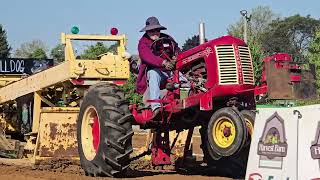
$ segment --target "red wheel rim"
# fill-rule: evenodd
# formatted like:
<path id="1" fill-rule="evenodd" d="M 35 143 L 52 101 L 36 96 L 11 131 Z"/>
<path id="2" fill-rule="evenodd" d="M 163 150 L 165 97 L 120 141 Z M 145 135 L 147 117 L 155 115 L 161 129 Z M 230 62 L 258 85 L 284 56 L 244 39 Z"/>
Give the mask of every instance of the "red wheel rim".
<path id="1" fill-rule="evenodd" d="M 82 150 L 86 158 L 86 159 L 90 161 L 94 159 L 97 154 L 98 148 L 99 150 L 100 136 L 100 126 L 99 117 L 97 111 L 94 106 L 90 106 L 86 108 L 86 109 L 83 116 L 81 126 L 81 140 Z"/>
<path id="2" fill-rule="evenodd" d="M 95 116 L 93 120 L 92 130 L 93 142 L 93 146 L 96 152 L 98 151 L 100 140 L 100 129 L 99 120 L 98 116 Z"/>

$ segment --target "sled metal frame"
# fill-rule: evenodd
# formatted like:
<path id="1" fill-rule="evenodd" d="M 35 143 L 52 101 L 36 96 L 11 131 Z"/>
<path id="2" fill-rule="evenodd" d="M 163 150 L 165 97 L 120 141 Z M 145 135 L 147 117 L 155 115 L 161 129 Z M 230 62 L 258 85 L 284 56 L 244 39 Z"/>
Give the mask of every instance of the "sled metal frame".
<path id="1" fill-rule="evenodd" d="M 33 94 L 33 111 L 32 128 L 31 132 L 25 135 L 36 141 L 36 143 L 30 146 L 33 151 L 33 161 L 39 160 L 50 159 L 50 151 L 58 150 L 55 148 L 49 150 L 45 157 L 41 155 L 40 148 L 43 153 L 43 146 L 47 147 L 50 143 L 62 145 L 64 150 L 68 150 L 70 143 L 75 150 L 74 144 L 76 143 L 76 136 L 67 136 L 66 139 L 71 139 L 69 144 L 64 142 L 53 141 L 55 137 L 42 139 L 45 136 L 49 137 L 48 133 L 52 132 L 50 128 L 43 131 L 46 122 L 48 126 L 52 126 L 52 122 L 55 122 L 60 129 L 60 125 L 75 125 L 79 107 L 58 107 L 40 95 L 46 88 L 53 87 L 60 85 L 69 81 L 76 80 L 89 81 L 95 83 L 103 81 L 103 82 L 117 80 L 127 80 L 130 74 L 128 58 L 125 55 L 126 36 L 124 35 L 113 36 L 95 35 L 70 35 L 63 33 L 61 35 L 61 42 L 65 47 L 65 61 L 57 65 L 33 75 L 27 76 L 23 75 L 0 75 L 0 105 L 4 105 L 10 103 L 15 103 L 16 99 L 25 95 Z M 116 54 L 110 53 L 99 55 L 96 60 L 76 59 L 72 45 L 72 40 L 99 41 L 114 41 L 118 43 Z M 61 113 L 67 115 L 71 112 L 76 114 L 76 116 L 69 117 L 69 119 L 57 119 L 54 121 L 51 116 L 43 116 L 44 113 Z M 71 155 L 66 159 L 79 159 L 75 156 Z M 51 107 L 42 107 L 43 102 Z M 64 132 L 69 131 L 65 127 Z M 70 132 L 71 134 L 77 132 Z M 27 144 L 29 143 L 27 139 Z"/>

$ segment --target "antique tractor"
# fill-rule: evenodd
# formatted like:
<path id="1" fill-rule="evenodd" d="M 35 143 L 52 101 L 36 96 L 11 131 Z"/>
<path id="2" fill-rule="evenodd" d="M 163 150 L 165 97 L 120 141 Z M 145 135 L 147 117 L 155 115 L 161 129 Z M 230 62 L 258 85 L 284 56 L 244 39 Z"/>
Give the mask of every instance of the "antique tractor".
<path id="1" fill-rule="evenodd" d="M 118 86 L 108 83 L 97 84 L 91 87 L 84 97 L 81 105 L 77 123 L 78 137 L 78 147 L 81 164 L 87 174 L 95 176 L 100 175 L 115 176 L 123 173 L 129 166 L 132 149 L 132 125 L 140 125 L 141 128 L 152 129 L 153 134 L 148 151 L 152 154 L 152 165 L 167 165 L 172 163 L 170 157 L 175 141 L 169 142 L 169 132 L 174 130 L 179 132 L 187 128 L 188 132 L 186 140 L 182 164 L 192 155 L 190 143 L 195 126 L 201 126 L 200 130 L 202 142 L 201 148 L 204 154 L 204 160 L 210 165 L 215 165 L 221 170 L 226 168 L 237 173 L 245 174 L 247 155 L 254 124 L 255 112 L 255 101 L 254 96 L 255 88 L 254 81 L 253 66 L 249 48 L 243 40 L 230 36 L 223 36 L 200 45 L 178 55 L 176 61 L 176 67 L 172 74 L 163 87 L 164 95 L 161 99 L 146 100 L 145 104 L 155 102 L 161 103 L 161 119 L 152 119 L 153 114 L 149 106 L 130 105 L 125 100 L 125 95 Z M 171 40 L 166 38 L 161 38 L 153 43 L 154 53 L 164 58 L 171 58 L 175 54 Z M 185 81 L 180 81 L 180 76 L 184 76 Z"/>

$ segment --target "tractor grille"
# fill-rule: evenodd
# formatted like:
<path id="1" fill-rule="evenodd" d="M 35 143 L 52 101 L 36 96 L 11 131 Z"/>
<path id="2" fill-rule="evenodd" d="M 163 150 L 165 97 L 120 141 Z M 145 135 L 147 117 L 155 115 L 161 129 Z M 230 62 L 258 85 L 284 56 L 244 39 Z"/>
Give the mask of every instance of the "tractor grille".
<path id="1" fill-rule="evenodd" d="M 241 63 L 243 75 L 243 83 L 246 84 L 254 84 L 254 80 L 253 67 L 250 52 L 249 48 L 246 46 L 238 46 L 239 48 L 239 52 Z"/>
<path id="2" fill-rule="evenodd" d="M 219 76 L 219 84 L 238 84 L 238 77 L 236 61 L 233 45 L 225 45 L 221 46 L 216 46 L 215 48 L 216 52 L 216 56 L 218 60 Z"/>

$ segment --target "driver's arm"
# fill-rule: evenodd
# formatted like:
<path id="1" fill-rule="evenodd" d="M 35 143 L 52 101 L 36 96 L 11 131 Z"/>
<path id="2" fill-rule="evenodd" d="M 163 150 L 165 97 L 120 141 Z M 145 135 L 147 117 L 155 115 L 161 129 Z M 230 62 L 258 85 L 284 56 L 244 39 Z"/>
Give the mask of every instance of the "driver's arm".
<path id="1" fill-rule="evenodd" d="M 140 55 L 141 61 L 142 61 L 147 64 L 154 67 L 162 67 L 162 66 L 164 59 L 158 56 L 156 56 L 152 53 L 151 46 L 151 45 L 146 42 L 142 41 L 140 41 L 138 45 L 139 57 Z"/>

